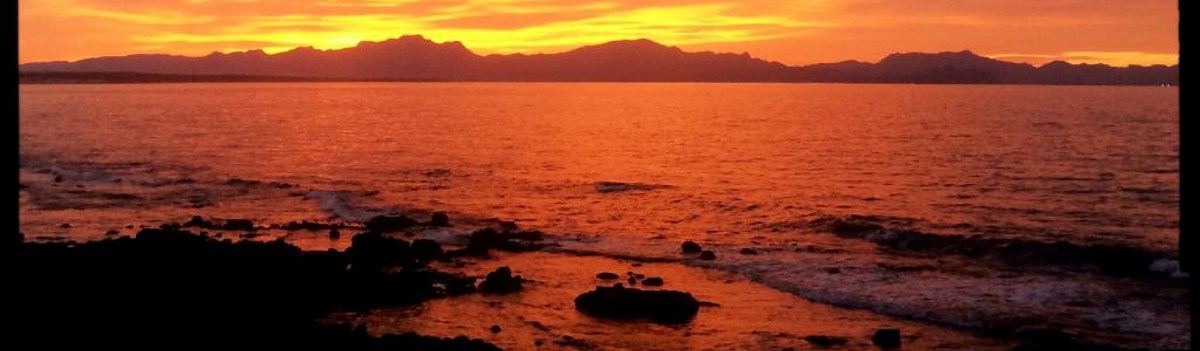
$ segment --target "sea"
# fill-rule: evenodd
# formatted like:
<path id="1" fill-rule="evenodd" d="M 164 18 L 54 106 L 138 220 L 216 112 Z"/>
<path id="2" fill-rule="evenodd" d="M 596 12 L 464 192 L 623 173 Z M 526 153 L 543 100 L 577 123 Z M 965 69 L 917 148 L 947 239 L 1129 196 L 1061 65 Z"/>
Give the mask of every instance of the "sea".
<path id="1" fill-rule="evenodd" d="M 423 219 L 434 211 L 446 212 L 456 227 L 423 234 L 447 243 L 459 242 L 472 228 L 503 220 L 547 234 L 549 256 L 665 263 L 719 272 L 771 291 L 819 304 L 978 333 L 995 333 L 1032 321 L 1094 341 L 1135 347 L 1186 348 L 1190 341 L 1188 274 L 1179 271 L 1179 89 L 1173 87 L 853 84 L 546 83 L 183 83 L 19 85 L 20 231 L 28 241 L 86 241 L 134 235 L 140 228 L 187 221 L 191 218 L 248 219 L 263 227 L 295 221 L 360 223 L 378 215 L 404 214 Z M 307 250 L 345 249 L 350 240 L 331 240 L 325 231 L 266 229 L 252 233 L 221 233 L 241 240 L 285 240 Z M 680 255 L 683 241 L 693 241 L 716 254 L 716 261 Z"/>

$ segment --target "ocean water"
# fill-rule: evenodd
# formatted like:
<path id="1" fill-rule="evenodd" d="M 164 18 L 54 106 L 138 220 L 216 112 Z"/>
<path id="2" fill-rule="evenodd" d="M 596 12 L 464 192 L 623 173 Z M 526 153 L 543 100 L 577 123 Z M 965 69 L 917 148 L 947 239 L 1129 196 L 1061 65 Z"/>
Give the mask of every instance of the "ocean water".
<path id="1" fill-rule="evenodd" d="M 691 239 L 716 252 L 718 261 L 681 260 L 683 264 L 721 271 L 816 302 L 970 330 L 991 330 L 1008 324 L 1036 321 L 1099 341 L 1146 347 L 1185 347 L 1190 339 L 1187 279 L 1171 272 L 1179 236 L 1178 88 L 1128 87 L 794 84 L 672 84 L 244 83 L 240 84 L 20 85 L 20 230 L 29 240 L 93 240 L 135 233 L 139 226 L 186 221 L 193 216 L 251 219 L 262 226 L 304 220 L 360 222 L 378 214 L 447 211 L 458 227 L 426 234 L 450 242 L 493 217 L 549 233 L 556 253 L 646 260 L 679 259 L 678 244 Z M 332 241 L 322 232 L 266 230 L 252 240 L 283 238 L 307 249 L 345 248 L 349 240 Z M 1153 270 L 1143 261 L 1125 257 L 1158 259 Z"/>

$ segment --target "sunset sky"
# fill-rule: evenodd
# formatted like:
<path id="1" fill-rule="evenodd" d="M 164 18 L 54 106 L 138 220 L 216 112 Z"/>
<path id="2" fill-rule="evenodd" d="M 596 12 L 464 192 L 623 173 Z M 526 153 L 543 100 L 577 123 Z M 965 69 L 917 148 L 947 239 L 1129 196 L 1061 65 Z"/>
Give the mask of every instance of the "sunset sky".
<path id="1" fill-rule="evenodd" d="M 646 38 L 691 51 L 747 52 L 754 56 L 793 65 L 854 59 L 873 62 L 893 52 L 971 51 L 995 58 L 1039 64 L 1054 60 L 1120 65 L 1177 64 L 1178 41 L 1176 0 L 1056 0 L 1034 1 L 980 0 L 761 0 L 739 1 L 665 0 L 75 0 L 19 0 L 19 61 L 75 60 L 96 56 L 154 53 L 192 55 L 262 48 L 271 53 L 307 45 L 322 49 L 349 47 L 361 41 L 377 41 L 416 33 L 437 41 L 460 41 L 477 53 L 551 53 L 612 40 Z"/>

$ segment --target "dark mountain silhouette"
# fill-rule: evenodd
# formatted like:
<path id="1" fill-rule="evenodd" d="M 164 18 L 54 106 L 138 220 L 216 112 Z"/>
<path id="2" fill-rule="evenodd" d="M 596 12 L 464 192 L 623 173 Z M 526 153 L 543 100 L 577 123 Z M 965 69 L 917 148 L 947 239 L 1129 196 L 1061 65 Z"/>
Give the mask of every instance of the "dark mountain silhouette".
<path id="1" fill-rule="evenodd" d="M 325 50 L 303 47 L 275 54 L 267 54 L 260 50 L 193 57 L 166 55 L 139 55 L 94 58 L 71 62 L 28 63 L 19 66 L 23 83 L 70 81 L 292 81 L 328 80 L 403 81 L 583 81 L 606 82 L 818 82 L 909 83 L 1030 84 L 1145 85 L 1178 84 L 1178 65 L 1132 66 L 1121 68 L 1109 66 L 1053 62 L 1040 67 L 991 59 L 970 52 L 916 53 L 893 54 L 876 63 L 849 61 L 801 66 L 790 66 L 741 54 L 704 52 L 686 52 L 645 39 L 617 41 L 551 54 L 476 55 L 459 42 L 436 43 L 419 36 L 405 36 L 380 42 L 363 42 L 352 48 Z"/>

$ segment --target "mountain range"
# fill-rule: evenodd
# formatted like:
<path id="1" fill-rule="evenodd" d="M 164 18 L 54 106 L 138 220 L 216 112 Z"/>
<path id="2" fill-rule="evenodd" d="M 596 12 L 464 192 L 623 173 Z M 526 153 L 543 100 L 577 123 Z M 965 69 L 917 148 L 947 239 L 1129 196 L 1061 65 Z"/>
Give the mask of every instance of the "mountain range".
<path id="1" fill-rule="evenodd" d="M 304 47 L 274 54 L 258 50 L 194 57 L 152 54 L 91 58 L 72 62 L 58 61 L 20 64 L 19 70 L 22 83 L 98 81 L 371 81 L 488 81 L 539 82 L 839 82 L 864 83 L 1046 84 L 1109 85 L 1179 85 L 1178 65 L 1112 67 L 1104 64 L 1075 64 L 1057 61 L 1040 66 L 996 60 L 967 51 L 932 53 L 896 53 L 874 63 L 854 61 L 795 66 L 759 59 L 744 53 L 687 52 L 646 39 L 615 41 L 552 54 L 475 54 L 459 42 L 436 43 L 416 34 L 378 42 L 361 42 L 355 47 L 327 50 Z"/>

